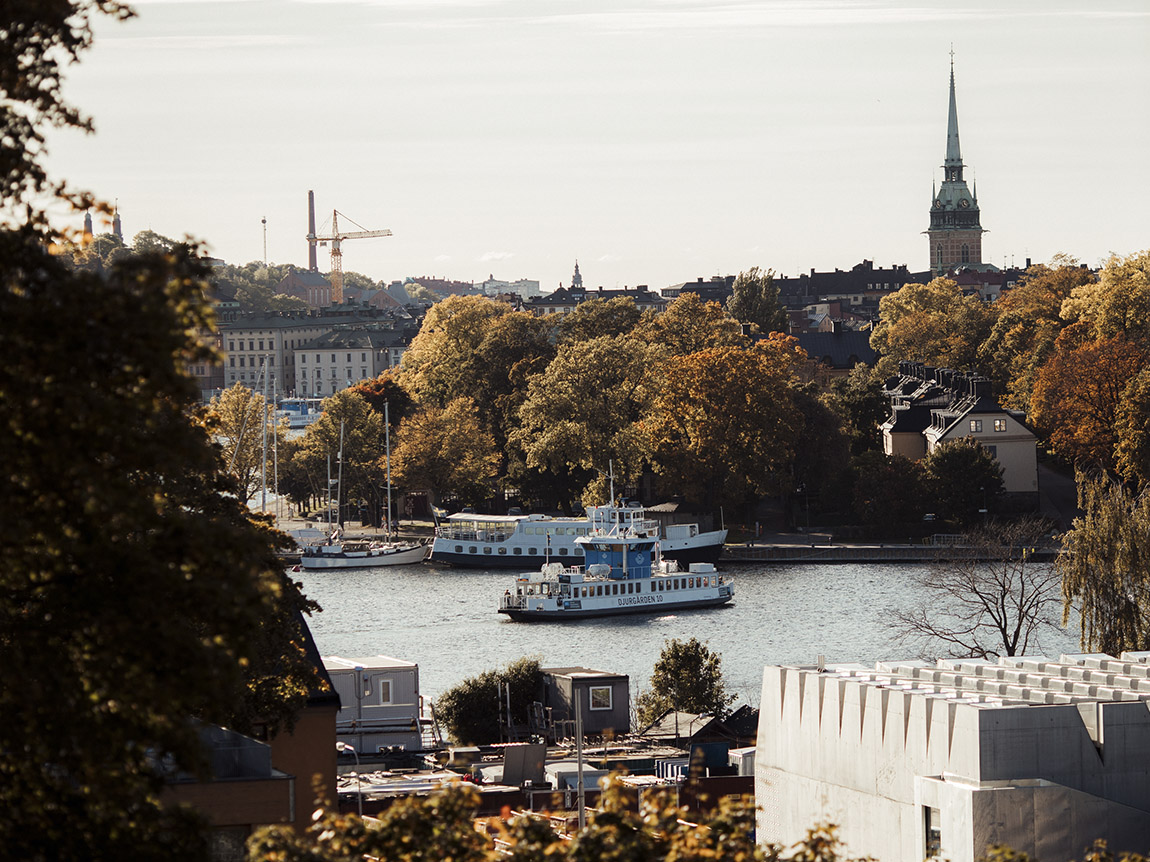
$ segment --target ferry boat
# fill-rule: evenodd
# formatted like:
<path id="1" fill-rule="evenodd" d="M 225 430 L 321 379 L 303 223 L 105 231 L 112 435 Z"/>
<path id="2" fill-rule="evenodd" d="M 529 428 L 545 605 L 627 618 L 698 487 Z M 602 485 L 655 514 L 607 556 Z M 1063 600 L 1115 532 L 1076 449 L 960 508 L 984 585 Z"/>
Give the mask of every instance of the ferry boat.
<path id="1" fill-rule="evenodd" d="M 678 562 L 660 557 L 657 539 L 650 535 L 650 527 L 640 518 L 620 518 L 611 529 L 598 528 L 573 540 L 581 550 L 586 566 L 566 566 L 561 562 L 546 562 L 539 571 L 517 577 L 513 589 L 508 589 L 500 600 L 498 611 L 517 621 L 562 620 L 639 613 L 661 613 L 721 606 L 730 602 L 734 595 L 733 582 L 717 572 L 712 563 L 693 563 L 685 570 L 680 570 Z M 624 514 L 629 511 L 615 509 L 614 514 Z"/>
<path id="2" fill-rule="evenodd" d="M 608 505 L 590 508 L 585 518 L 555 518 L 540 514 L 484 515 L 457 513 L 440 522 L 436 528 L 430 558 L 431 562 L 469 568 L 509 568 L 522 570 L 539 567 L 548 562 L 579 563 L 585 551 L 576 539 L 589 535 L 626 512 L 628 523 L 644 530 L 645 537 L 658 540 L 663 559 L 677 561 L 684 568 L 693 563 L 717 563 L 727 534 L 726 529 L 703 531 L 694 523 L 668 525 L 661 529 L 658 522 L 644 517 L 645 510 L 635 505 L 620 506 Z"/>

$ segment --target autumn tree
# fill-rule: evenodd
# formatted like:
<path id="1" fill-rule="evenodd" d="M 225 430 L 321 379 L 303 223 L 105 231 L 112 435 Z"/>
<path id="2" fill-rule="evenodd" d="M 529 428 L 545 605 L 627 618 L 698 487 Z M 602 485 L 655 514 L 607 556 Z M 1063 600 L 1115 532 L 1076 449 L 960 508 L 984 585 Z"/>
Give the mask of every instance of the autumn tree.
<path id="1" fill-rule="evenodd" d="M 342 525 L 349 507 L 359 500 L 366 502 L 368 518 L 372 523 L 379 524 L 384 501 L 386 478 L 384 461 L 384 424 L 382 414 L 376 413 L 362 396 L 347 388 L 323 400 L 323 412 L 319 419 L 307 427 L 300 446 L 293 459 L 293 470 L 305 472 L 315 496 L 326 504 L 329 477 L 333 483 L 338 480 L 338 519 Z M 331 499 L 332 506 L 337 505 L 337 499 Z"/>
<path id="2" fill-rule="evenodd" d="M 1098 340 L 1093 340 L 1087 323 L 1081 321 L 1066 328 L 1057 339 L 1054 354 L 1039 372 L 1032 397 L 1030 417 L 1040 431 L 1046 435 L 1053 451 L 1080 466 L 1112 469 L 1115 465 L 1116 424 L 1123 395 L 1129 382 L 1140 373 L 1150 359 L 1150 347 L 1120 336 Z"/>
<path id="3" fill-rule="evenodd" d="M 433 707 L 437 720 L 443 724 L 452 739 L 461 744 L 470 745 L 489 744 L 504 741 L 508 736 L 504 705 L 510 702 L 511 722 L 526 727 L 531 704 L 539 699 L 543 683 L 543 677 L 539 660 L 535 658 L 522 658 L 498 669 L 486 671 L 475 677 L 468 678 L 449 689 L 435 699 Z M 509 691 L 500 696 L 501 689 Z"/>
<path id="4" fill-rule="evenodd" d="M 1061 314 L 1063 304 L 1077 288 L 1095 282 L 1094 274 L 1067 256 L 1058 254 L 1049 265 L 1040 264 L 1029 267 L 1015 288 L 1003 292 L 994 305 L 994 322 L 987 337 L 978 350 L 980 368 L 992 381 L 995 393 L 1005 407 L 1028 412 L 1037 374 L 1054 351 L 1055 342 L 1066 323 Z"/>
<path id="5" fill-rule="evenodd" d="M 653 396 L 652 386 L 661 351 L 629 336 L 601 336 L 588 341 L 565 343 L 545 370 L 529 379 L 527 397 L 519 411 L 520 424 L 511 435 L 512 441 L 523 453 L 528 467 L 546 472 L 553 480 L 553 489 L 560 505 L 569 510 L 572 497 L 583 492 L 584 488 L 613 462 L 618 482 L 638 477 L 645 451 L 639 422 L 645 414 Z M 596 493 L 604 490 L 596 484 Z"/>
<path id="6" fill-rule="evenodd" d="M 1115 455 L 1117 471 L 1129 483 L 1139 488 L 1150 487 L 1150 368 L 1143 368 L 1130 382 L 1124 391 L 1116 413 L 1115 430 L 1116 440 Z"/>
<path id="7" fill-rule="evenodd" d="M 414 411 L 416 405 L 409 392 L 399 384 L 395 370 L 390 370 L 368 380 L 363 380 L 347 388 L 349 391 L 362 397 L 371 409 L 382 416 L 386 413 L 386 417 L 390 425 L 390 432 L 394 436 L 400 422 Z"/>
<path id="8" fill-rule="evenodd" d="M 286 428 L 272 421 L 272 412 L 261 394 L 253 392 L 239 382 L 211 400 L 204 414 L 209 429 L 219 443 L 227 469 L 235 478 L 240 495 L 245 502 L 250 501 L 261 487 L 265 474 L 265 456 L 270 460 L 271 451 L 286 441 Z M 265 426 L 269 424 L 267 444 L 264 438 Z"/>
<path id="9" fill-rule="evenodd" d="M 654 469 L 665 486 L 674 488 L 690 501 L 713 511 L 723 502 L 738 504 L 777 487 L 778 474 L 791 463 L 802 424 L 791 391 L 795 363 L 801 358 L 794 339 L 784 338 L 760 341 L 749 349 L 733 347 L 712 348 L 688 355 L 670 357 L 662 367 L 661 382 L 642 424 L 643 439 Z"/>
<path id="10" fill-rule="evenodd" d="M 1144 488 L 1136 493 L 1106 475 L 1078 472 L 1078 504 L 1082 513 L 1063 536 L 1063 553 L 1056 559 L 1057 569 L 1062 578 L 1063 624 L 1076 612 L 1079 618 L 1081 647 L 1086 651 L 1119 655 L 1122 651 L 1150 649 L 1150 489 Z"/>
<path id="11" fill-rule="evenodd" d="M 962 437 L 939 444 L 924 460 L 927 496 L 936 507 L 937 515 L 965 526 L 969 526 L 985 520 L 995 511 L 1004 487 L 1002 479 L 1003 468 L 984 446 L 973 437 Z"/>
<path id="12" fill-rule="evenodd" d="M 742 334 L 739 322 L 715 302 L 703 302 L 696 292 L 684 292 L 659 313 L 647 312 L 635 333 L 650 344 L 663 346 L 673 355 L 685 355 L 709 348 L 731 346 L 749 346 L 749 339 Z"/>
<path id="13" fill-rule="evenodd" d="M 560 342 L 581 342 L 605 336 L 618 337 L 631 334 L 640 320 L 640 311 L 631 298 L 623 296 L 609 299 L 593 297 L 580 302 L 572 313 L 563 315 L 556 327 L 556 336 Z"/>
<path id="14" fill-rule="evenodd" d="M 469 503 L 477 503 L 489 497 L 498 470 L 499 458 L 492 436 L 482 427 L 475 404 L 471 399 L 462 397 L 454 400 L 443 409 L 432 406 L 422 408 L 401 423 L 392 448 L 392 474 L 395 481 L 407 489 L 428 488 L 438 497 L 452 496 Z"/>
<path id="15" fill-rule="evenodd" d="M 1032 552 L 1042 540 L 1047 525 L 1040 520 L 1026 520 L 990 525 L 965 534 L 962 544 L 947 551 L 947 558 L 910 574 L 919 596 L 914 606 L 891 610 L 899 640 L 915 649 L 924 658 L 934 659 L 938 656 L 992 658 L 1040 653 L 1042 633 L 1058 632 L 1059 576 L 1050 563 L 1034 561 Z"/>
<path id="16" fill-rule="evenodd" d="M 666 640 L 650 679 L 650 688 L 640 693 L 636 701 L 639 722 L 643 725 L 651 723 L 669 709 L 684 712 L 711 714 L 719 718 L 725 717 L 736 696 L 727 692 L 727 684 L 722 672 L 722 657 L 696 638 L 683 641 L 673 638 Z"/>
<path id="17" fill-rule="evenodd" d="M 965 296 L 955 282 L 946 278 L 936 278 L 926 285 L 908 284 L 880 300 L 879 312 L 880 318 L 871 335 L 870 344 L 880 356 L 880 373 L 893 373 L 898 361 L 907 360 L 921 361 L 930 365 L 965 370 L 976 368 L 978 349 L 990 332 L 993 314 L 977 296 Z"/>
<path id="18" fill-rule="evenodd" d="M 478 296 L 451 296 L 429 308 L 418 333 L 406 351 L 398 381 L 422 405 L 443 408 L 451 401 L 462 396 L 474 397 L 474 382 L 485 374 L 476 352 L 495 319 L 512 312 L 511 307 L 505 303 Z"/>
<path id="19" fill-rule="evenodd" d="M 1095 338 L 1101 340 L 1120 338 L 1143 344 L 1150 344 L 1150 250 L 1124 257 L 1114 255 L 1105 264 L 1098 279 L 1077 287 L 1063 304 L 1062 315 L 1068 322 L 1083 322 L 1090 326 Z"/>
<path id="20" fill-rule="evenodd" d="M 471 394 L 500 451 L 507 451 L 510 435 L 519 422 L 519 409 L 527 397 L 529 380 L 535 375 L 543 372 L 556 354 L 551 328 L 547 321 L 528 312 L 514 312 L 494 319 L 475 350 L 476 366 L 484 372 L 476 378 Z"/>
<path id="21" fill-rule="evenodd" d="M 737 322 L 755 325 L 762 334 L 787 331 L 787 320 L 786 311 L 779 301 L 779 292 L 773 281 L 773 271 L 754 267 L 749 270 L 740 272 L 733 284 L 731 297 L 727 300 L 726 310 Z"/>

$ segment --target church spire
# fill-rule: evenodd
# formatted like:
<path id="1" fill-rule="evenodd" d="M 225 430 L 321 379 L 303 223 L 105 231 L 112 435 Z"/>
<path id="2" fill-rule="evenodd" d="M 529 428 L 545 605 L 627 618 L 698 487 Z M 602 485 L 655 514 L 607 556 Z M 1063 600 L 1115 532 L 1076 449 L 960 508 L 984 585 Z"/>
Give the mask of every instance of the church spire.
<path id="1" fill-rule="evenodd" d="M 948 122 L 945 167 L 957 167 L 961 173 L 962 163 L 960 148 L 956 100 L 954 69 L 954 53 L 952 47 L 951 56 Z"/>

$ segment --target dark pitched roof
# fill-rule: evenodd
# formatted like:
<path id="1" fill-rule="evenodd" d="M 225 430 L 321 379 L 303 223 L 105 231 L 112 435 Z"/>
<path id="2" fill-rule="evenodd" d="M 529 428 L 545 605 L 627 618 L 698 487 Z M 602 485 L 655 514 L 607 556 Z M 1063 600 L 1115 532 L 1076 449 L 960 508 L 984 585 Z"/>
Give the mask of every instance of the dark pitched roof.
<path id="1" fill-rule="evenodd" d="M 859 362 L 873 366 L 877 359 L 877 354 L 869 344 L 870 332 L 849 330 L 842 330 L 831 332 L 812 332 L 795 335 L 800 345 L 813 360 L 828 361 L 831 367 L 838 369 L 849 369 Z"/>

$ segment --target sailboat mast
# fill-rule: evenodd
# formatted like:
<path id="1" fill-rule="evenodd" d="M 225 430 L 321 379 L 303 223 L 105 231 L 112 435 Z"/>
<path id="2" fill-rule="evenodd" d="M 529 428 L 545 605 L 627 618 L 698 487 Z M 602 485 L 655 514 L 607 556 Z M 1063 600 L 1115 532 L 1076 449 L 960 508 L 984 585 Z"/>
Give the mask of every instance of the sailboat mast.
<path id="1" fill-rule="evenodd" d="M 340 429 L 339 446 L 337 454 L 336 506 L 336 511 L 337 525 L 342 528 L 342 513 L 341 504 L 342 482 L 342 466 L 343 464 L 342 451 L 344 439 L 344 420 L 341 419 Z"/>
<path id="2" fill-rule="evenodd" d="M 391 486 L 390 463 L 389 418 L 389 402 L 385 400 L 385 454 L 386 470 L 387 492 L 387 505 L 385 517 L 387 522 L 386 529 L 386 534 L 388 542 L 392 541 L 391 524 Z"/>
<path id="3" fill-rule="evenodd" d="M 267 428 L 268 416 L 267 412 L 268 402 L 268 386 L 267 359 L 265 355 L 261 360 L 263 380 L 263 402 L 262 406 L 263 414 L 262 456 L 261 461 L 261 512 L 266 511 L 267 482 Z"/>

